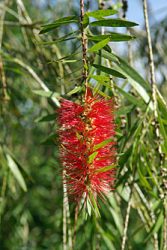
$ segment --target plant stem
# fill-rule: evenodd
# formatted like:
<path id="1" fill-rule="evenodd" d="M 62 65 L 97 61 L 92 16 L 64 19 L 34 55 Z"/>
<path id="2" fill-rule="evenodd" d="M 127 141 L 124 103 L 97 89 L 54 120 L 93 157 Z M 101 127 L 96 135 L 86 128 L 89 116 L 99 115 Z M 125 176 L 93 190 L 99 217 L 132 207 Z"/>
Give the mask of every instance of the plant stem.
<path id="1" fill-rule="evenodd" d="M 156 94 L 156 89 L 155 70 L 154 63 L 152 46 L 150 30 L 149 26 L 148 13 L 147 0 L 143 0 L 143 7 L 145 23 L 147 37 L 148 43 L 148 53 L 150 65 L 150 78 L 152 90 L 152 98 L 154 110 L 154 119 L 155 133 L 157 138 L 158 146 L 158 150 L 160 158 L 160 171 L 162 179 L 163 188 L 160 189 L 160 199 L 161 197 L 164 201 L 163 203 L 164 205 L 164 219 L 163 238 L 163 249 L 166 250 L 167 248 L 167 239 L 166 224 L 167 218 L 166 207 L 165 202 L 166 202 L 165 191 L 165 181 L 164 170 L 163 165 L 165 161 L 165 158 L 162 149 L 162 144 L 161 139 L 159 126 L 158 121 L 158 112 Z"/>
<path id="2" fill-rule="evenodd" d="M 167 250 L 167 200 L 164 199 L 164 219 L 163 234 L 163 250 Z"/>
<path id="3" fill-rule="evenodd" d="M 66 191 L 67 193 L 66 187 L 66 183 L 64 181 L 65 176 L 65 172 L 63 170 L 63 250 L 67 250 L 67 215 L 66 200 Z"/>
<path id="4" fill-rule="evenodd" d="M 83 82 L 84 82 L 86 87 L 87 87 L 88 81 L 88 71 L 87 54 L 87 37 L 85 31 L 83 22 L 84 20 L 84 0 L 80 0 L 80 19 L 81 33 L 82 49 L 82 53 L 83 69 L 82 75 L 83 77 Z"/>
<path id="5" fill-rule="evenodd" d="M 132 188 L 131 186 L 130 193 L 130 194 L 127 208 L 125 220 L 124 227 L 123 237 L 122 239 L 121 250 L 125 250 L 126 244 L 127 234 L 129 222 L 130 210 L 131 210 L 132 196 Z"/>
<path id="6" fill-rule="evenodd" d="M 156 89 L 155 71 L 154 63 L 152 46 L 150 30 L 149 26 L 148 13 L 147 0 L 143 0 L 143 7 L 145 23 L 147 37 L 148 45 L 148 52 L 150 71 L 150 79 L 152 90 L 152 98 L 154 109 L 154 119 L 155 131 L 158 143 L 158 149 L 161 160 L 161 168 L 162 166 L 163 159 L 164 157 L 162 152 L 161 143 L 160 132 L 158 124 L 158 113 L 157 106 Z"/>

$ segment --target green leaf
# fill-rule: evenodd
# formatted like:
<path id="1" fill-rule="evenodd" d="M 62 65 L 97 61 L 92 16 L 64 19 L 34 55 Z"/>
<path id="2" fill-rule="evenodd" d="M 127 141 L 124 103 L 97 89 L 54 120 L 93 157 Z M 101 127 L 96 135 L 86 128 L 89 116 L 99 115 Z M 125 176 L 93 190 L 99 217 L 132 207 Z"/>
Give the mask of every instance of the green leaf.
<path id="1" fill-rule="evenodd" d="M 100 41 L 104 39 L 109 38 L 110 42 L 117 42 L 128 41 L 133 39 L 136 37 L 129 35 L 123 34 L 114 32 L 110 32 L 110 34 L 101 35 L 89 36 L 88 35 L 89 40 L 96 41 Z"/>
<path id="2" fill-rule="evenodd" d="M 167 155 L 167 130 L 166 130 L 164 125 L 167 125 L 164 123 L 163 125 L 163 119 L 162 121 L 160 114 L 158 117 L 159 127 L 160 125 L 159 129 L 160 127 L 160 132 L 162 135 L 164 139 L 164 145 L 162 145 L 164 153 L 166 153 Z"/>
<path id="3" fill-rule="evenodd" d="M 101 49 L 106 45 L 107 45 L 110 40 L 111 39 L 107 38 L 105 39 L 100 41 L 94 45 L 87 51 L 92 52 L 93 52 L 97 51 Z"/>
<path id="4" fill-rule="evenodd" d="M 102 71 L 106 73 L 114 76 L 117 77 L 121 78 L 126 79 L 126 77 L 118 71 L 112 68 L 110 68 L 96 64 L 93 64 L 94 67 L 101 70 Z"/>
<path id="5" fill-rule="evenodd" d="M 117 57 L 116 58 L 116 54 L 115 56 L 112 52 L 104 51 L 106 50 L 101 50 L 99 54 L 99 52 L 96 54 L 100 55 L 100 56 L 105 58 L 113 62 L 115 62 L 119 64 L 119 61 Z"/>
<path id="6" fill-rule="evenodd" d="M 110 32 L 110 42 L 113 42 L 111 41 L 115 42 L 119 42 L 132 40 L 136 38 L 137 37 L 125 34 L 113 32 Z"/>
<path id="7" fill-rule="evenodd" d="M 119 107 L 118 111 L 117 109 L 115 113 L 120 116 L 120 115 L 124 115 L 132 111 L 133 108 L 134 110 L 135 105 L 127 105 L 129 106 L 125 106 Z"/>
<path id="8" fill-rule="evenodd" d="M 142 171 L 141 171 L 139 166 L 136 168 L 138 169 L 138 173 L 140 181 L 144 188 L 150 190 L 151 192 L 152 188 L 146 178 L 142 173 Z"/>
<path id="9" fill-rule="evenodd" d="M 50 98 L 55 97 L 56 98 L 60 97 L 60 94 L 56 92 L 49 91 L 39 90 L 33 90 L 33 94 L 34 93 L 41 96 Z"/>
<path id="10" fill-rule="evenodd" d="M 113 15 L 119 13 L 115 10 L 111 9 L 107 9 L 105 10 L 98 10 L 90 12 L 86 12 L 86 14 L 90 17 L 95 17 L 93 18 L 99 19 L 104 18 L 102 17 Z"/>
<path id="11" fill-rule="evenodd" d="M 147 242 L 153 234 L 158 232 L 164 221 L 163 211 L 161 211 L 155 223 L 152 227 L 148 235 L 145 240 L 145 242 Z"/>
<path id="12" fill-rule="evenodd" d="M 37 45 L 51 45 L 56 43 L 65 41 L 77 38 L 77 36 L 71 36 L 73 35 L 77 35 L 78 31 L 78 30 L 74 31 L 73 31 L 63 36 L 51 41 L 45 42 L 36 42 Z"/>
<path id="13" fill-rule="evenodd" d="M 83 27 L 86 28 L 89 24 L 89 18 L 87 14 L 87 13 L 84 14 L 83 23 Z"/>
<path id="14" fill-rule="evenodd" d="M 110 100 L 111 97 L 102 91 L 97 88 L 95 88 L 95 93 L 97 93 L 105 98 L 109 98 Z"/>
<path id="15" fill-rule="evenodd" d="M 57 138 L 55 133 L 51 133 L 49 136 L 40 142 L 41 145 L 55 145 L 56 144 L 56 140 Z"/>
<path id="16" fill-rule="evenodd" d="M 91 23 L 89 23 L 93 26 L 98 26 L 113 27 L 130 27 L 137 26 L 138 24 L 133 22 L 127 21 L 123 19 L 102 19 L 104 20 L 95 21 Z"/>
<path id="17" fill-rule="evenodd" d="M 98 233 L 102 236 L 100 237 L 104 240 L 105 246 L 106 244 L 107 249 L 114 250 L 116 250 L 115 245 L 114 243 L 113 245 L 114 238 L 113 240 L 112 235 L 111 233 L 107 233 L 105 229 L 104 231 L 103 228 L 97 223 L 99 222 L 96 222 L 96 226 Z"/>
<path id="18" fill-rule="evenodd" d="M 115 166 L 117 165 L 113 164 L 105 167 L 103 167 L 99 169 L 95 170 L 95 173 L 99 173 L 106 172 L 114 168 L 115 168 Z"/>
<path id="19" fill-rule="evenodd" d="M 94 92 L 98 91 L 99 87 L 99 84 L 104 86 L 107 87 L 107 88 L 112 90 L 112 88 L 110 82 L 110 78 L 106 76 L 102 75 L 92 75 L 91 78 L 95 79 L 98 83 L 98 85 L 94 87 Z"/>
<path id="20" fill-rule="evenodd" d="M 55 22 L 45 25 L 41 26 L 43 27 L 40 32 L 39 34 L 41 34 L 46 33 L 59 27 L 63 25 L 65 25 L 71 23 L 77 23 L 79 22 L 79 18 L 76 16 L 67 16 L 69 17 L 64 17 L 56 20 Z"/>
<path id="21" fill-rule="evenodd" d="M 8 164 L 8 165 L 11 171 L 18 182 L 21 188 L 26 192 L 27 190 L 26 184 L 22 175 L 17 165 L 11 156 L 7 153 L 6 152 L 6 156 Z"/>
<path id="22" fill-rule="evenodd" d="M 103 83 L 104 82 L 109 82 L 110 80 L 110 78 L 106 76 L 102 75 L 90 75 L 89 77 L 94 79 L 99 82 Z"/>
<path id="23" fill-rule="evenodd" d="M 55 44 L 61 42 L 72 40 L 77 38 L 77 36 L 73 36 L 73 37 L 66 38 L 66 36 L 62 36 L 64 37 L 61 37 L 52 41 L 45 42 L 39 43 L 37 44 L 40 45 L 50 45 Z"/>
<path id="24" fill-rule="evenodd" d="M 133 149 L 133 145 L 131 145 L 126 151 L 119 159 L 119 166 L 122 168 L 126 163 L 131 155 Z"/>
<path id="25" fill-rule="evenodd" d="M 89 201 L 92 209 L 94 213 L 97 218 L 100 217 L 100 214 L 96 200 L 93 193 L 92 192 L 90 187 L 88 190 L 88 196 L 89 194 L 88 199 Z"/>
<path id="26" fill-rule="evenodd" d="M 151 96 L 150 88 L 149 86 L 135 70 L 126 63 L 123 63 L 122 65 L 123 60 L 119 58 L 120 64 L 115 65 L 114 64 L 113 69 L 117 70 L 121 73 L 125 75 L 128 81 L 132 86 L 138 93 L 142 98 L 146 104 L 148 104 L 150 100 L 150 94 Z M 150 102 L 150 108 L 153 109 L 152 102 Z"/>
<path id="27" fill-rule="evenodd" d="M 88 161 L 89 164 L 93 163 L 93 162 L 96 157 L 98 153 L 99 152 L 93 152 L 90 156 L 89 154 Z"/>
<path id="28" fill-rule="evenodd" d="M 105 146 L 114 140 L 112 138 L 108 138 L 110 139 L 107 139 L 100 143 L 95 145 L 93 148 L 94 151 L 96 151 L 101 148 Z"/>
<path id="29" fill-rule="evenodd" d="M 82 89 L 82 87 L 80 86 L 76 87 L 74 89 L 67 93 L 67 96 L 70 96 L 76 93 L 81 91 Z"/>
<path id="30" fill-rule="evenodd" d="M 120 88 L 116 85 L 115 84 L 115 89 L 116 87 L 119 91 L 125 98 L 126 99 L 130 102 L 137 106 L 142 108 L 144 104 L 144 102 L 140 99 L 138 99 L 132 95 Z"/>
<path id="31" fill-rule="evenodd" d="M 56 119 L 56 113 L 52 114 L 51 114 L 37 118 L 35 121 L 36 122 L 44 122 L 55 121 Z"/>
<path id="32" fill-rule="evenodd" d="M 163 118 L 165 123 L 165 119 L 167 122 L 167 105 L 165 101 L 159 92 L 157 88 L 156 90 L 158 95 L 157 94 L 158 105 L 160 112 L 160 116 L 161 114 L 162 120 Z"/>
<path id="33" fill-rule="evenodd" d="M 151 89 L 150 83 L 149 85 L 148 82 L 146 82 L 142 76 L 132 67 L 124 60 L 121 58 L 117 56 L 117 58 L 119 62 L 119 64 L 117 64 L 117 69 L 121 70 L 121 72 L 123 72 L 129 80 L 133 80 L 141 85 L 144 89 L 148 90 L 152 90 Z"/>
<path id="34" fill-rule="evenodd" d="M 58 60 L 54 60 L 51 62 L 61 62 L 66 60 L 67 58 L 67 60 L 73 58 L 75 57 L 73 56 L 80 54 L 80 52 L 76 51 L 78 52 L 75 52 L 70 54 L 57 59 Z"/>

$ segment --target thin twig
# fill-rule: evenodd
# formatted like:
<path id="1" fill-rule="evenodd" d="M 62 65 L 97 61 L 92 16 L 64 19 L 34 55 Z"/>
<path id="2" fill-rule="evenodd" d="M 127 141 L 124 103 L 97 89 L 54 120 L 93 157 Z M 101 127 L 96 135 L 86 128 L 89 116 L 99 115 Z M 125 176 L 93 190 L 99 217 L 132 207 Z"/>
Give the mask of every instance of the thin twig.
<path id="1" fill-rule="evenodd" d="M 71 223 L 70 216 L 69 203 L 67 191 L 66 176 L 66 171 L 64 168 L 63 173 L 63 204 L 63 249 L 66 250 L 67 248 L 67 231 L 68 233 L 68 244 L 69 248 L 67 249 L 71 250 L 73 249 L 72 242 L 72 238 Z"/>
<path id="2" fill-rule="evenodd" d="M 67 215 L 66 200 L 66 195 L 67 191 L 66 184 L 64 180 L 65 176 L 65 169 L 63 172 L 63 250 L 67 250 Z"/>
<path id="3" fill-rule="evenodd" d="M 167 201 L 164 200 L 164 223 L 163 238 L 164 239 L 163 246 L 163 250 L 167 250 Z"/>
<path id="4" fill-rule="evenodd" d="M 18 0 L 17 1 L 17 8 L 19 17 L 19 21 L 21 24 L 23 16 L 24 15 L 24 11 L 25 11 L 20 1 Z M 25 43 L 26 49 L 30 49 L 29 41 L 28 38 L 25 27 L 21 26 L 21 29 L 22 33 Z"/>
<path id="5" fill-rule="evenodd" d="M 149 26 L 148 13 L 147 0 L 143 0 L 143 7 L 145 23 L 147 37 L 148 43 L 148 53 L 150 69 L 150 79 L 152 90 L 152 98 L 154 109 L 154 119 L 155 131 L 158 143 L 158 149 L 161 160 L 161 168 L 162 166 L 164 156 L 162 152 L 161 142 L 159 126 L 158 121 L 158 113 L 157 106 L 156 89 L 155 71 L 154 63 L 152 46 L 150 30 Z"/>
<path id="6" fill-rule="evenodd" d="M 77 228 L 76 230 L 78 217 L 79 208 L 79 204 L 78 203 L 75 209 L 75 214 L 74 223 L 73 236 L 73 247 L 75 245 L 76 235 Z"/>
<path id="7" fill-rule="evenodd" d="M 72 232 L 71 227 L 70 211 L 69 205 L 69 201 L 68 196 L 66 191 L 66 205 L 67 217 L 67 221 L 68 229 L 67 227 L 68 233 L 68 240 L 69 250 L 72 250 L 73 248 Z"/>
<path id="8" fill-rule="evenodd" d="M 148 44 L 149 53 L 148 53 L 150 64 L 150 77 L 152 88 L 156 88 L 154 87 L 155 83 L 155 71 L 153 55 L 152 45 L 151 38 L 150 30 L 149 26 L 148 13 L 147 0 L 143 0 L 143 7 L 145 23 L 146 31 L 147 36 Z M 156 103 L 156 97 L 154 92 L 152 93 L 154 102 Z"/>
<path id="9" fill-rule="evenodd" d="M 122 239 L 121 250 L 125 250 L 127 237 L 128 226 L 129 224 L 129 219 L 131 207 L 132 201 L 132 191 L 133 187 L 131 187 L 130 192 L 130 194 L 127 208 L 125 220 L 124 227 L 123 235 Z"/>

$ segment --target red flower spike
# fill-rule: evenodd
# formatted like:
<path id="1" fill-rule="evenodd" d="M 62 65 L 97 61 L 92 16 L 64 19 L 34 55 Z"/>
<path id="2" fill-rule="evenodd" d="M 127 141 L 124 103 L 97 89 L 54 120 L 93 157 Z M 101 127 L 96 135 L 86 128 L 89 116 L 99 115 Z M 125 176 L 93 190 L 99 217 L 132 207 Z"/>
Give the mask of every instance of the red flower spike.
<path id="1" fill-rule="evenodd" d="M 61 161 L 66 173 L 66 181 L 68 193 L 78 202 L 83 197 L 89 198 L 92 202 L 92 194 L 95 202 L 98 196 L 102 198 L 113 189 L 115 177 L 115 170 L 113 167 L 116 162 L 116 150 L 115 146 L 116 144 L 113 138 L 115 135 L 114 112 L 114 104 L 113 100 L 107 100 L 99 96 L 93 96 L 91 89 L 87 87 L 83 105 L 76 104 L 68 100 L 62 99 L 61 103 L 61 107 L 59 110 L 59 123 L 60 127 L 59 132 L 61 147 L 60 153 Z"/>

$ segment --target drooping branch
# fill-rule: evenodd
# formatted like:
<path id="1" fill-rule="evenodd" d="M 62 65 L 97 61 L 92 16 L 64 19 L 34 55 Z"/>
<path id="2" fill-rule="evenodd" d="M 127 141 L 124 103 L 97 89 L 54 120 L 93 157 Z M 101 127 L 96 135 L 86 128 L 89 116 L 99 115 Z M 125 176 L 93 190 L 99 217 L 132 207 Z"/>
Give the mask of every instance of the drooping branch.
<path id="1" fill-rule="evenodd" d="M 155 132 L 157 139 L 158 146 L 158 150 L 160 157 L 160 168 L 163 168 L 164 156 L 162 150 L 162 144 L 160 135 L 160 131 L 158 122 L 158 118 L 157 101 L 157 97 L 156 93 L 157 93 L 156 87 L 155 72 L 154 61 L 153 56 L 153 52 L 151 38 L 150 30 L 149 26 L 148 13 L 147 0 L 143 0 L 143 7 L 145 23 L 147 37 L 148 45 L 148 52 L 150 71 L 150 79 L 152 90 L 152 98 L 154 110 L 154 120 Z M 161 195 L 163 196 L 163 193 Z M 161 191 L 163 192 L 163 190 Z"/>
<path id="2" fill-rule="evenodd" d="M 154 65 L 153 52 L 151 39 L 151 35 L 149 26 L 148 11 L 147 0 L 143 0 L 143 7 L 145 23 L 147 39 L 148 43 L 148 52 L 150 71 L 150 78 L 152 90 L 152 98 L 154 110 L 154 121 L 155 133 L 157 140 L 158 147 L 158 151 L 160 158 L 160 172 L 161 174 L 163 187 L 159 189 L 160 191 L 160 195 L 163 200 L 164 206 L 164 220 L 163 239 L 163 249 L 166 249 L 167 247 L 167 238 L 166 223 L 167 219 L 166 208 L 166 188 L 165 183 L 166 183 L 165 179 L 164 170 L 163 164 L 164 166 L 165 158 L 162 149 L 162 143 L 159 126 L 158 117 L 158 111 L 157 96 L 157 92 L 155 74 L 155 69 Z M 157 248 L 158 250 L 158 245 Z"/>

